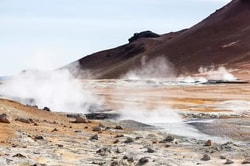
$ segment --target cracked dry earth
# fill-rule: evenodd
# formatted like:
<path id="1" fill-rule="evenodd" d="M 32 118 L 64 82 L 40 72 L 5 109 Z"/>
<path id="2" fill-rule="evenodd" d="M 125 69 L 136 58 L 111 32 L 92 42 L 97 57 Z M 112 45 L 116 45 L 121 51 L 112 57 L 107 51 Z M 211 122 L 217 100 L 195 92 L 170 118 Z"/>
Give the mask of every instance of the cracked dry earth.
<path id="1" fill-rule="evenodd" d="M 44 111 L 8 100 L 0 99 L 0 113 L 7 113 L 12 119 L 10 124 L 0 123 L 0 165 L 21 165 L 25 166 L 34 165 L 106 165 L 168 165 L 172 166 L 211 165 L 224 165 L 227 161 L 232 161 L 234 165 L 240 165 L 248 162 L 249 152 L 249 146 L 246 142 L 230 141 L 223 143 L 217 143 L 212 141 L 211 145 L 205 146 L 206 140 L 199 140 L 192 138 L 188 138 L 177 136 L 172 136 L 157 129 L 131 120 L 129 121 L 118 122 L 105 120 L 100 121 L 94 120 L 88 123 L 70 123 L 75 119 L 69 118 L 62 114 Z M 16 118 L 28 119 L 31 121 L 15 121 Z"/>

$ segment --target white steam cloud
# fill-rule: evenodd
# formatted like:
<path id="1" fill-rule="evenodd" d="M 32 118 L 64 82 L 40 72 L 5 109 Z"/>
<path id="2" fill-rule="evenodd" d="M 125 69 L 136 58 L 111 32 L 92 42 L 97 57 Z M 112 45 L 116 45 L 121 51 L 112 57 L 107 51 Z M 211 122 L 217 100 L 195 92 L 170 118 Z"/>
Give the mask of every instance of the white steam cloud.
<path id="1" fill-rule="evenodd" d="M 204 67 L 200 67 L 198 71 L 199 71 L 199 74 L 195 74 L 192 76 L 181 76 L 176 79 L 178 82 L 193 83 L 197 82 L 198 83 L 205 83 L 209 81 L 209 80 L 213 80 L 230 81 L 237 81 L 238 79 L 228 70 L 225 67 L 221 66 L 217 68 L 213 67 L 208 68 Z"/>
<path id="2" fill-rule="evenodd" d="M 136 69 L 130 71 L 122 77 L 126 79 L 136 80 L 143 79 L 162 78 L 167 78 L 174 77 L 175 75 L 174 69 L 173 65 L 165 58 L 166 57 L 160 56 L 148 61 L 147 60 L 146 56 L 143 56 L 141 59 L 141 66 Z"/>
<path id="3" fill-rule="evenodd" d="M 234 81 L 238 79 L 225 68 L 226 67 L 221 66 L 216 69 L 213 66 L 211 69 L 203 68 L 205 67 L 200 67 L 199 70 L 200 74 L 202 74 L 208 78 L 206 79 L 213 80 L 219 80 L 230 81 Z"/>
<path id="4" fill-rule="evenodd" d="M 134 120 L 142 123 L 149 124 L 153 125 L 160 128 L 161 130 L 162 131 L 171 134 L 188 137 L 198 139 L 205 140 L 213 138 L 214 142 L 224 142 L 225 140 L 221 138 L 217 137 L 215 137 L 202 133 L 197 129 L 185 122 L 178 113 L 177 110 L 164 106 L 159 106 L 153 109 L 149 109 L 145 107 L 141 107 L 133 105 L 127 105 L 122 109 L 120 110 L 121 114 L 121 116 L 120 120 Z M 212 121 L 199 121 L 205 123 L 209 123 Z"/>
<path id="5" fill-rule="evenodd" d="M 84 113 L 92 109 L 99 107 L 101 104 L 100 100 L 98 100 L 88 91 L 83 89 L 83 83 L 79 80 L 75 79 L 67 69 L 61 69 L 63 70 L 51 71 L 43 71 L 33 70 L 25 71 L 16 76 L 12 77 L 4 82 L 0 87 L 0 95 L 4 96 L 8 98 L 16 100 L 24 104 L 37 105 L 39 108 L 48 107 L 53 111 L 66 112 L 73 112 Z"/>
<path id="6" fill-rule="evenodd" d="M 170 108 L 163 106 L 159 106 L 153 109 L 150 109 L 134 105 L 125 105 L 123 109 L 119 110 L 119 111 L 121 114 L 121 120 L 129 120 L 127 119 L 134 120 L 140 122 L 149 124 L 160 123 L 178 123 L 182 121 L 182 119 L 176 111 Z"/>

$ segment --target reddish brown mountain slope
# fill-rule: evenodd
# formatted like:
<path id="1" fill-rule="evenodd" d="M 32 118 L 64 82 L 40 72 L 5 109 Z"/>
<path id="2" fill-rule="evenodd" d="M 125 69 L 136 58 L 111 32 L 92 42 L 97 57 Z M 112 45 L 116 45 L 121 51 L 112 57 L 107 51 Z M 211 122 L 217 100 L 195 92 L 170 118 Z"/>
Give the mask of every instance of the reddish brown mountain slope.
<path id="1" fill-rule="evenodd" d="M 95 78 L 116 78 L 129 71 L 141 65 L 142 58 L 149 60 L 158 56 L 165 56 L 175 67 L 176 72 L 180 74 L 197 72 L 200 66 L 221 65 L 231 68 L 245 70 L 250 69 L 250 11 L 250 0 L 234 0 L 224 7 L 218 10 L 201 22 L 195 25 L 189 29 L 174 33 L 170 33 L 157 38 L 142 38 L 125 45 L 112 49 L 92 54 L 79 60 L 82 69 L 84 70 L 88 69 L 92 73 Z"/>

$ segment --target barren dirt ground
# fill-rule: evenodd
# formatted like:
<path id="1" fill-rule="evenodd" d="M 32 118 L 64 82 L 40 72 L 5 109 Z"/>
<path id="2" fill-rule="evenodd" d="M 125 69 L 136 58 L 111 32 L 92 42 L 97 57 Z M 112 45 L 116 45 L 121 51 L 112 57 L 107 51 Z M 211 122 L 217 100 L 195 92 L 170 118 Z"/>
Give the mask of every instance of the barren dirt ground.
<path id="1" fill-rule="evenodd" d="M 133 121 L 91 120 L 91 123 L 71 123 L 74 119 L 68 118 L 60 113 L 54 113 L 41 110 L 28 106 L 23 105 L 9 100 L 0 99 L 0 113 L 7 113 L 12 119 L 11 124 L 0 123 L 0 164 L 3 165 L 172 165 L 190 166 L 193 165 L 223 165 L 228 161 L 233 161 L 232 165 L 239 165 L 250 163 L 249 159 L 250 155 L 250 115 L 249 117 L 250 88 L 250 84 L 191 85 L 157 86 L 143 87 L 144 86 L 119 87 L 112 81 L 103 81 L 100 85 L 100 81 L 94 82 L 84 81 L 85 88 L 89 89 L 98 97 L 103 99 L 106 108 L 110 108 L 117 111 L 117 112 L 127 104 L 150 109 L 160 106 L 176 109 L 184 120 L 214 119 L 213 123 L 194 123 L 193 126 L 200 130 L 201 133 L 205 133 L 212 142 L 211 146 L 203 146 L 207 140 L 202 140 L 194 138 L 174 135 L 157 128 L 148 127 L 140 123 Z M 33 120 L 29 123 L 14 120 L 19 117 Z M 213 136 L 224 138 L 227 141 L 219 142 L 213 140 Z M 206 161 L 203 157 L 204 153 L 211 158 Z M 123 127 L 122 129 L 116 128 L 117 125 Z"/>

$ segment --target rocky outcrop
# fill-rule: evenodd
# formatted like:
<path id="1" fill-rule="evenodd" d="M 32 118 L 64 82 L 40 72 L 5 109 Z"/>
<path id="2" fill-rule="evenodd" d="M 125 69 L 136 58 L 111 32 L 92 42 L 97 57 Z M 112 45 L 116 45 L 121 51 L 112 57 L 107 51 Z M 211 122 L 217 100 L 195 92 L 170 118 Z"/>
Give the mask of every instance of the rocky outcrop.
<path id="1" fill-rule="evenodd" d="M 135 41 L 141 38 L 156 38 L 161 36 L 151 31 L 144 31 L 139 33 L 134 33 L 134 34 L 130 39 L 129 37 L 128 41 L 131 42 Z"/>
<path id="2" fill-rule="evenodd" d="M 12 121 L 11 117 L 10 117 L 6 114 L 4 113 L 0 115 L 0 122 L 5 123 L 11 123 L 11 119 Z"/>

